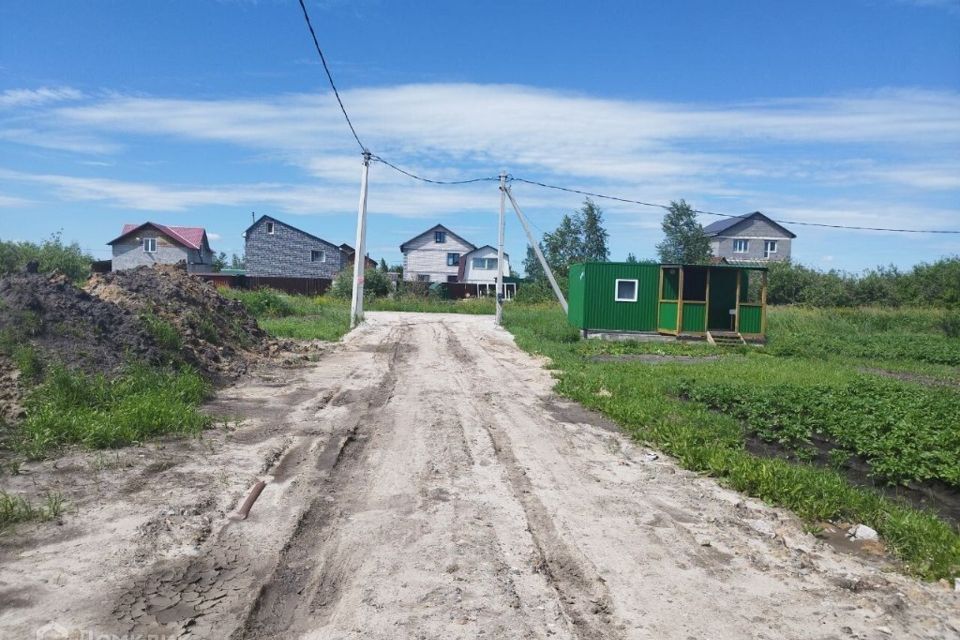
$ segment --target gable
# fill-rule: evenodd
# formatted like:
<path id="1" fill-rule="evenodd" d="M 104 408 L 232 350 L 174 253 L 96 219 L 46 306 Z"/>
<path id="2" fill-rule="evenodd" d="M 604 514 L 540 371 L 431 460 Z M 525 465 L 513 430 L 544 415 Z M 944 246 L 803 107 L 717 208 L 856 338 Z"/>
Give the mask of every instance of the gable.
<path id="1" fill-rule="evenodd" d="M 441 231 L 446 233 L 448 239 L 452 238 L 460 242 L 462 246 L 472 250 L 476 248 L 473 244 L 466 240 L 443 225 L 438 224 L 410 239 L 400 245 L 401 252 L 404 253 L 412 249 L 420 248 L 426 243 L 422 242 L 427 238 L 432 244 L 433 240 L 433 236 L 436 231 Z"/>
<path id="2" fill-rule="evenodd" d="M 264 228 L 263 235 L 268 236 L 275 235 L 266 233 L 265 226 L 267 222 L 272 222 L 277 227 L 281 227 L 289 231 L 314 241 L 319 242 L 335 250 L 341 249 L 332 243 L 272 217 L 267 215 L 263 215 L 244 232 L 245 237 L 249 238 L 251 231 Z"/>
<path id="3" fill-rule="evenodd" d="M 788 238 L 796 238 L 795 234 L 778 223 L 760 212 L 755 212 L 744 216 L 728 218 L 714 222 L 704 227 L 704 231 L 710 236 L 734 237 L 749 230 L 764 229 L 765 235 Z"/>

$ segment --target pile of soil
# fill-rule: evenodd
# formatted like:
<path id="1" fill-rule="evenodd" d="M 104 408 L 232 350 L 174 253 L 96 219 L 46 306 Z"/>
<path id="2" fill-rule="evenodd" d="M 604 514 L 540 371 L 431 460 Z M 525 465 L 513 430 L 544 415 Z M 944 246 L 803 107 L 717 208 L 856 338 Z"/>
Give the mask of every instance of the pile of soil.
<path id="1" fill-rule="evenodd" d="M 184 265 L 160 265 L 155 267 L 144 266 L 128 270 L 94 275 L 84 287 L 91 295 L 139 317 L 149 316 L 161 319 L 175 327 L 182 343 L 181 354 L 184 360 L 212 379 L 233 379 L 245 372 L 252 354 L 265 354 L 275 346 L 241 302 L 222 297 L 213 285 L 188 275 Z"/>
<path id="2" fill-rule="evenodd" d="M 279 350 L 241 303 L 223 298 L 213 286 L 188 275 L 183 266 L 142 267 L 128 271 L 96 275 L 82 289 L 61 275 L 15 274 L 0 279 L 0 335 L 6 355 L 0 354 L 0 419 L 13 423 L 22 415 L 21 398 L 30 384 L 18 370 L 10 356 L 21 347 L 29 347 L 45 367 L 57 363 L 92 374 L 116 375 L 131 361 L 158 365 L 170 361 L 188 363 L 213 382 L 224 382 L 241 375 L 256 356 Z M 168 323 L 178 334 L 174 350 L 156 337 L 157 323 Z"/>

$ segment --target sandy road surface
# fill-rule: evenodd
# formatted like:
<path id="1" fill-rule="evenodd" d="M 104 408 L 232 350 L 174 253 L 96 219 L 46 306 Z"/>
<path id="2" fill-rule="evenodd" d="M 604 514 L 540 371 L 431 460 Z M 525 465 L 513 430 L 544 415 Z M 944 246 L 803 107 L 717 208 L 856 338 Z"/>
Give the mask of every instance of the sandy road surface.
<path id="1" fill-rule="evenodd" d="M 235 639 L 302 638 L 946 638 L 960 637 L 960 598 L 952 592 L 885 571 L 879 563 L 844 554 L 806 535 L 795 519 L 678 468 L 663 457 L 652 461 L 602 419 L 550 394 L 551 377 L 485 317 L 379 313 L 308 369 L 265 372 L 221 393 L 214 409 L 247 417 L 224 438 L 208 437 L 205 444 L 164 447 L 168 466 L 147 476 L 142 468 L 123 471 L 134 480 L 106 488 L 96 501 L 79 499 L 84 522 L 114 518 L 108 533 L 88 524 L 67 524 L 68 533 L 39 538 L 34 548 L 6 546 L 0 570 L 0 636 L 33 637 L 33 629 L 53 619 L 69 630 Z M 247 522 L 231 521 L 227 515 L 256 476 L 270 481 Z M 170 503 L 200 505 L 186 515 L 170 515 Z M 206 525 L 199 535 L 187 536 L 197 517 Z"/>

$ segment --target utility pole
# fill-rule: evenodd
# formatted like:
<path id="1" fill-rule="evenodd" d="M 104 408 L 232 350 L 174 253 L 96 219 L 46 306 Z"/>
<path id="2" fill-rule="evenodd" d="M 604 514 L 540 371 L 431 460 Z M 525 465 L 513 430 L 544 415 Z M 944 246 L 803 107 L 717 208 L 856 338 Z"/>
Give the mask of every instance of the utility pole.
<path id="1" fill-rule="evenodd" d="M 521 223 L 529 241 L 534 250 L 537 257 L 542 266 L 552 288 L 559 302 L 566 314 L 568 310 L 567 302 L 557 283 L 550 267 L 544 257 L 538 243 L 534 239 L 523 214 L 518 206 L 514 197 L 509 189 L 506 189 L 506 194 Z"/>
<path id="2" fill-rule="evenodd" d="M 499 327 L 502 323 L 503 304 L 505 296 L 504 271 L 504 246 L 505 222 L 506 179 L 507 175 L 505 171 L 501 171 L 500 176 L 500 198 L 498 244 L 497 265 L 496 311 L 495 324 Z"/>
<path id="3" fill-rule="evenodd" d="M 365 260 L 365 245 L 367 202 L 369 164 L 371 159 L 371 153 L 364 149 L 363 156 L 363 164 L 356 236 L 350 326 L 352 330 L 363 320 L 363 308 Z"/>

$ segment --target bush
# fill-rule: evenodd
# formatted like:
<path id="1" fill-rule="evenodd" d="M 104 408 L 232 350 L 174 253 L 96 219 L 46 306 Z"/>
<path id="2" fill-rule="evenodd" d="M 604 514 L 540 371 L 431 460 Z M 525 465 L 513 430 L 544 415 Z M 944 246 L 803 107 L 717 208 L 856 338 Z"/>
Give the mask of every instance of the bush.
<path id="1" fill-rule="evenodd" d="M 229 289 L 220 289 L 221 294 L 229 298 L 240 301 L 254 317 L 283 317 L 295 314 L 295 309 L 288 296 L 276 290 L 268 288 L 261 288 L 250 291 Z"/>
<path id="2" fill-rule="evenodd" d="M 374 269 L 367 269 L 364 274 L 364 299 L 385 297 L 390 293 L 392 288 L 390 280 L 384 272 Z M 335 278 L 330 288 L 329 295 L 335 298 L 348 299 L 352 298 L 353 278 L 353 269 L 343 269 Z"/>
<path id="3" fill-rule="evenodd" d="M 514 300 L 519 303 L 532 304 L 546 303 L 555 301 L 555 295 L 548 281 L 544 280 L 530 281 L 532 282 L 521 283 L 518 287 Z"/>
<path id="4" fill-rule="evenodd" d="M 952 338 L 956 338 L 960 337 L 960 311 L 956 310 L 950 310 L 945 312 L 941 320 L 941 328 L 946 336 Z"/>
<path id="5" fill-rule="evenodd" d="M 75 281 L 85 280 L 90 274 L 93 257 L 83 251 L 77 243 L 66 245 L 62 242 L 61 235 L 57 233 L 41 243 L 0 241 L 0 275 L 22 272 L 28 262 L 37 261 L 40 273 L 49 273 L 58 271 Z"/>

